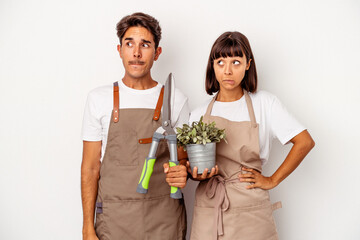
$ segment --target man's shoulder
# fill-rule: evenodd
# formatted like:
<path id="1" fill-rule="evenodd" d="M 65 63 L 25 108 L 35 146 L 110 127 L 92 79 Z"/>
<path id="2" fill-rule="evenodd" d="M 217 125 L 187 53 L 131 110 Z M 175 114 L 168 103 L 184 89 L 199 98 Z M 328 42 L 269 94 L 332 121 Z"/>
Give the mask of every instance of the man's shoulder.
<path id="1" fill-rule="evenodd" d="M 176 98 L 182 101 L 186 101 L 187 100 L 187 96 L 179 89 L 177 88 L 176 87 L 174 91 L 175 97 Z"/>
<path id="2" fill-rule="evenodd" d="M 90 91 L 88 95 L 91 98 L 102 98 L 110 96 L 112 96 L 113 92 L 113 85 L 111 84 L 107 84 L 109 85 L 103 85 L 95 88 Z"/>

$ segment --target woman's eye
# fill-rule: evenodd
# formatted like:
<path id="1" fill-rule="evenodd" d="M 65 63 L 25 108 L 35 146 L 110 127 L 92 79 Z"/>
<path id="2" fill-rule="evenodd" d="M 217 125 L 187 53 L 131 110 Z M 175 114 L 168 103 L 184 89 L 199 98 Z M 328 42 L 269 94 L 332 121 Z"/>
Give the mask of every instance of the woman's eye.
<path id="1" fill-rule="evenodd" d="M 232 63 L 235 65 L 239 65 L 241 63 L 237 60 L 236 60 Z"/>
<path id="2" fill-rule="evenodd" d="M 216 63 L 221 66 L 225 64 L 224 63 L 222 60 L 220 60 Z"/>

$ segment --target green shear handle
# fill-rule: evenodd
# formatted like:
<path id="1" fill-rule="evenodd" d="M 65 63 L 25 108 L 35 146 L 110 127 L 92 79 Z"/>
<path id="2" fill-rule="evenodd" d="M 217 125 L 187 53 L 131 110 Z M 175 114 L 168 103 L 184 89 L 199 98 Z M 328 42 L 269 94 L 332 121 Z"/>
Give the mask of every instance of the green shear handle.
<path id="1" fill-rule="evenodd" d="M 176 135 L 171 135 L 165 136 L 157 132 L 155 132 L 153 136 L 152 143 L 150 149 L 149 154 L 145 161 L 137 189 L 136 192 L 144 194 L 148 192 L 149 183 L 153 170 L 156 159 L 155 155 L 160 141 L 162 139 L 167 139 L 169 143 L 170 156 L 169 165 L 171 167 L 178 165 L 179 163 L 177 160 L 177 154 Z M 171 186 L 170 197 L 176 199 L 182 199 L 182 194 L 179 188 Z"/>

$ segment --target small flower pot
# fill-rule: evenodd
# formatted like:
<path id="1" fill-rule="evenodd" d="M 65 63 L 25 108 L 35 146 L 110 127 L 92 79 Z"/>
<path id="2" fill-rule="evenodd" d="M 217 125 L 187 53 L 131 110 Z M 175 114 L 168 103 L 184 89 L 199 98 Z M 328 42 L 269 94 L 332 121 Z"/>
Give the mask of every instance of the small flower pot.
<path id="1" fill-rule="evenodd" d="M 206 167 L 207 168 L 209 173 L 214 166 L 215 168 L 216 150 L 216 142 L 212 142 L 204 145 L 202 144 L 187 144 L 186 146 L 186 150 L 188 155 L 190 166 L 192 170 L 196 166 L 198 169 L 198 174 L 202 174 Z"/>

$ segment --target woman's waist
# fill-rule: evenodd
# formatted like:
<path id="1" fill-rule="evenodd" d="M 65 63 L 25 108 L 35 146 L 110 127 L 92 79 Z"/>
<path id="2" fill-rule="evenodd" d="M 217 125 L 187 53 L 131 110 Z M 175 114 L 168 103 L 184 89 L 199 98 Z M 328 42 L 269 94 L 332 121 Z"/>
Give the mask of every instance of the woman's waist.
<path id="1" fill-rule="evenodd" d="M 270 200 L 268 191 L 260 188 L 248 189 L 247 187 L 252 183 L 244 182 L 240 182 L 238 175 L 237 174 L 229 178 L 225 178 L 220 175 L 217 175 L 207 181 L 203 181 L 200 183 L 196 192 L 196 198 L 195 205 L 199 207 L 204 207 L 211 208 L 216 207 L 221 203 L 223 209 L 231 207 L 232 208 L 242 208 L 257 205 L 261 205 L 265 202 Z"/>

